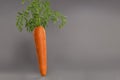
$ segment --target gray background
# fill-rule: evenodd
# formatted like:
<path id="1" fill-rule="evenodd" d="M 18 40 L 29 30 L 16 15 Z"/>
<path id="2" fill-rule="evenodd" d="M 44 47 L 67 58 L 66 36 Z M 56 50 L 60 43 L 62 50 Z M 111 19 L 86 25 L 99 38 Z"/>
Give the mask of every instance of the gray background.
<path id="1" fill-rule="evenodd" d="M 64 28 L 64 29 L 59 30 L 56 25 L 54 25 L 50 23 L 48 28 L 46 29 L 47 35 L 47 41 L 48 63 L 48 71 L 47 80 L 120 80 L 120 25 L 120 1 L 118 0 L 50 0 L 52 5 L 52 8 L 59 11 L 68 17 L 67 19 L 68 21 Z M 24 8 L 25 7 L 20 4 L 21 0 L 0 0 L 0 80 L 34 80 L 32 79 L 40 80 L 38 66 L 37 62 L 35 49 L 34 44 L 33 33 L 28 33 L 24 29 L 22 33 L 18 32 L 18 31 L 15 25 L 17 11 L 24 9 Z"/>

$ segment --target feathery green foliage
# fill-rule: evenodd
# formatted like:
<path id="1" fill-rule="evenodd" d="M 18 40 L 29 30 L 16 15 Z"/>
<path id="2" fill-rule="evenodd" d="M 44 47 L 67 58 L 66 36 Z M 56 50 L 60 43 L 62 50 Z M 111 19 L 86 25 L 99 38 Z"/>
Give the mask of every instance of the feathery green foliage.
<path id="1" fill-rule="evenodd" d="M 22 0 L 22 4 L 24 4 L 26 1 L 28 4 L 26 10 L 21 11 L 23 12 L 18 12 L 17 18 L 16 25 L 19 31 L 22 31 L 24 26 L 28 32 L 32 32 L 33 31 L 35 27 L 42 26 L 45 28 L 46 28 L 50 20 L 51 21 L 54 23 L 59 25 L 59 28 L 61 28 L 65 25 L 66 21 L 66 17 L 64 16 L 60 13 L 51 9 L 50 4 L 51 3 L 47 0 Z"/>

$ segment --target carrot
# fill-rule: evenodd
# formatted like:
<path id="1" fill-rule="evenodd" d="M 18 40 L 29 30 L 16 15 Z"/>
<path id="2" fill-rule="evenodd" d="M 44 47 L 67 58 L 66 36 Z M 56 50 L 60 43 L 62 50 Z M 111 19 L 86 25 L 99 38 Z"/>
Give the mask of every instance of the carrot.
<path id="1" fill-rule="evenodd" d="M 39 68 L 41 75 L 42 76 L 46 76 L 47 70 L 47 59 L 46 46 L 46 32 L 43 26 L 38 26 L 40 27 L 36 27 L 33 32 L 34 33 L 34 37 L 36 49 L 39 66 Z"/>
<path id="2" fill-rule="evenodd" d="M 26 9 L 21 12 L 18 12 L 17 16 L 16 17 L 16 26 L 20 32 L 25 28 L 27 32 L 32 32 L 34 33 L 34 37 L 36 49 L 37 56 L 39 64 L 39 69 L 42 76 L 46 76 L 47 72 L 47 60 L 46 45 L 46 35 L 45 31 L 46 32 L 44 28 L 45 27 L 48 25 L 49 21 L 53 22 L 54 23 L 60 23 L 58 24 L 59 28 L 63 28 L 64 24 L 65 26 L 66 21 L 66 17 L 62 15 L 62 14 L 57 11 L 56 11 L 51 8 L 49 0 L 22 0 L 23 5 L 26 1 L 28 4 L 26 7 Z M 45 7 L 40 7 L 40 6 L 44 6 Z M 44 26 L 41 26 L 42 25 Z"/>

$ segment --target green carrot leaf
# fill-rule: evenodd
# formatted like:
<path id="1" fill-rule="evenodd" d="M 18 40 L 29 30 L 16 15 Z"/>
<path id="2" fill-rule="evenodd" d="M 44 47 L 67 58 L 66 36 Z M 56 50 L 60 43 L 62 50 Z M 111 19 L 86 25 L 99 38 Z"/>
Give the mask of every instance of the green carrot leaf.
<path id="1" fill-rule="evenodd" d="M 20 12 L 17 13 L 16 22 L 16 26 L 20 32 L 21 30 L 22 32 L 23 28 L 27 28 L 25 29 L 29 32 L 32 32 L 33 31 L 35 27 L 39 26 L 43 26 L 45 29 L 48 25 L 49 21 L 51 21 L 55 24 L 58 24 L 59 28 L 61 28 L 65 25 L 67 21 L 66 22 L 66 17 L 62 15 L 62 14 L 57 11 L 52 10 L 50 4 L 49 0 L 22 0 L 22 4 L 26 3 L 25 2 L 29 4 L 26 6 L 26 10 L 24 10 Z"/>

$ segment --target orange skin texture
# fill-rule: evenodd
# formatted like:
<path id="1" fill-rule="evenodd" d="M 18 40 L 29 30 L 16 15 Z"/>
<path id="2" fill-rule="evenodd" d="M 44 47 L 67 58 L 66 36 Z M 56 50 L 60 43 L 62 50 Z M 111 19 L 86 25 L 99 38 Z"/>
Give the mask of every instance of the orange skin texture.
<path id="1" fill-rule="evenodd" d="M 46 43 L 46 32 L 44 28 L 45 27 L 40 26 L 38 27 L 36 27 L 33 32 L 34 33 L 34 37 L 36 49 L 38 61 L 40 73 L 41 73 L 41 76 L 46 76 L 47 72 L 47 56 Z"/>

